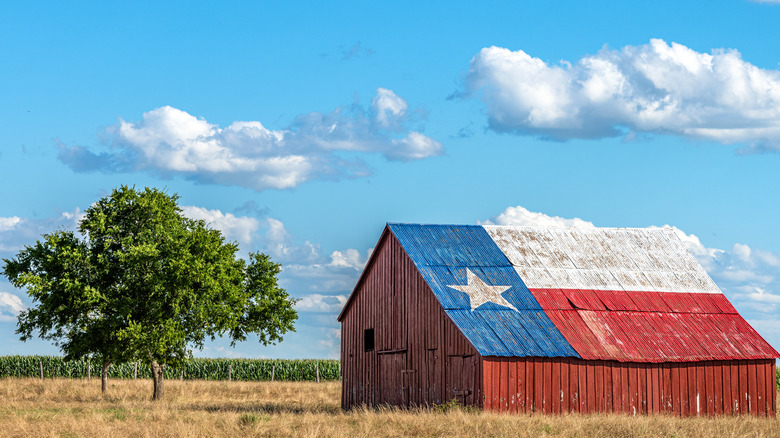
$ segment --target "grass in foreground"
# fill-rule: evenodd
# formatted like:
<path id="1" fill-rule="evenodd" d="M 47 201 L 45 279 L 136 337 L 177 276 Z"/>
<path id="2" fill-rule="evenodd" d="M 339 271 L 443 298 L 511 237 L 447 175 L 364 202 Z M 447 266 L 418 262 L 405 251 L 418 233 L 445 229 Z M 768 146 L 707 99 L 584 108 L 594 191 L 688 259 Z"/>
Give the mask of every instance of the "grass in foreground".
<path id="1" fill-rule="evenodd" d="M 37 379 L 0 379 L 0 436 L 73 437 L 77 436 L 148 437 L 224 436 L 377 437 L 405 436 L 516 437 L 556 436 L 565 437 L 780 437 L 780 422 L 775 418 L 735 417 L 681 419 L 667 416 L 635 417 L 612 415 L 510 416 L 463 409 L 431 410 L 361 409 L 343 413 L 340 408 L 340 382 L 315 383 L 303 382 L 246 382 L 166 381 L 166 399 L 161 402 L 151 402 L 151 380 L 110 381 L 109 396 L 101 397 L 99 380 Z"/>

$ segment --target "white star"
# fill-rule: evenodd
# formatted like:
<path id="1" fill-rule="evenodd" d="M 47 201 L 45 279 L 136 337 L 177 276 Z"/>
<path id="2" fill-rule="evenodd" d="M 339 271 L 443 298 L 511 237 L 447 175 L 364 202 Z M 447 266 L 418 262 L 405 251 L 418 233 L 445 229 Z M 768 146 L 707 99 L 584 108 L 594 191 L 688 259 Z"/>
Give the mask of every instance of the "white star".
<path id="1" fill-rule="evenodd" d="M 510 308 L 517 311 L 515 307 L 500 295 L 512 286 L 491 286 L 487 284 L 471 271 L 467 268 L 467 285 L 451 285 L 447 286 L 469 295 L 472 311 L 483 304 L 490 302 L 506 307 Z"/>

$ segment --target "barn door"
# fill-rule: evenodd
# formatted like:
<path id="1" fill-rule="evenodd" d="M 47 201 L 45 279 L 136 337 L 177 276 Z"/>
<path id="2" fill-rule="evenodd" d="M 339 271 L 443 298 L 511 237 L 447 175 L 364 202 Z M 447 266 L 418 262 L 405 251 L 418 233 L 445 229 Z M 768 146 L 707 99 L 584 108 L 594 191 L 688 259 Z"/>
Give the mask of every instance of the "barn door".
<path id="1" fill-rule="evenodd" d="M 463 405 L 475 405 L 475 386 L 476 364 L 476 356 L 472 355 L 466 356 L 449 356 L 448 367 L 449 368 L 447 377 L 449 385 L 448 398 L 450 400 L 455 399 Z"/>
<path id="2" fill-rule="evenodd" d="M 380 368 L 380 395 L 379 400 L 380 404 L 387 404 L 399 406 L 408 406 L 409 402 L 409 394 L 408 379 L 406 371 L 406 351 L 401 352 L 387 353 L 378 355 Z"/>

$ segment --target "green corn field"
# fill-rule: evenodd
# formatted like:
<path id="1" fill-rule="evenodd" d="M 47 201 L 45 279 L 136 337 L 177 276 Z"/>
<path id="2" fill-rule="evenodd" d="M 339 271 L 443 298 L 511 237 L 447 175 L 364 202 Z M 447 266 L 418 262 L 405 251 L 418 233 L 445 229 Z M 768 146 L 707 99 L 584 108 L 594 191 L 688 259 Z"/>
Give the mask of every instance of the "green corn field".
<path id="1" fill-rule="evenodd" d="M 311 359 L 293 360 L 271 359 L 219 359 L 193 358 L 186 360 L 182 368 L 165 367 L 165 379 L 210 380 L 269 381 L 273 379 L 277 381 L 316 381 L 318 366 L 320 380 L 340 380 L 340 362 L 336 360 L 323 360 Z M 61 357 L 55 356 L 0 356 L 0 378 L 15 377 L 40 377 L 42 366 L 44 378 L 87 378 L 89 374 L 94 378 L 100 378 L 102 366 L 100 363 L 90 363 L 86 360 L 66 361 Z M 139 363 L 112 364 L 107 375 L 112 379 L 151 378 L 151 372 L 147 364 Z"/>

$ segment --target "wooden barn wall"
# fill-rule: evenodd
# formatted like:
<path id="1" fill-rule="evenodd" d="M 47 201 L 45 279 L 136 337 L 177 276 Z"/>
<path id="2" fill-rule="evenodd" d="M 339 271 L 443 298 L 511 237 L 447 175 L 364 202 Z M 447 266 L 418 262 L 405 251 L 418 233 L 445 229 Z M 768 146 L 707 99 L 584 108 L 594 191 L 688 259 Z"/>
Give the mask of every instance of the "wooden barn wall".
<path id="1" fill-rule="evenodd" d="M 631 363 L 558 358 L 514 358 L 484 357 L 483 372 L 485 398 L 484 403 L 485 409 L 503 412 L 529 413 L 533 412 L 550 413 L 576 412 L 583 413 L 599 413 L 606 412 L 636 414 L 664 413 L 679 416 L 704 416 L 746 414 L 761 416 L 776 416 L 776 402 L 775 360 L 727 361 L 712 361 L 681 363 Z"/>
<path id="2" fill-rule="evenodd" d="M 482 380 L 481 360 L 477 352 L 449 319 L 406 253 L 392 233 L 386 232 L 378 245 L 362 281 L 354 292 L 342 317 L 341 363 L 342 367 L 342 408 L 347 408 L 364 404 L 373 406 L 387 404 L 407 406 L 437 404 L 455 398 L 465 404 L 476 405 L 482 400 L 481 386 Z M 364 352 L 364 330 L 372 328 L 375 334 L 375 346 L 374 351 Z"/>

